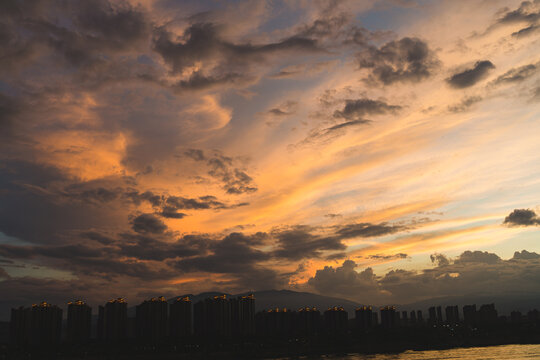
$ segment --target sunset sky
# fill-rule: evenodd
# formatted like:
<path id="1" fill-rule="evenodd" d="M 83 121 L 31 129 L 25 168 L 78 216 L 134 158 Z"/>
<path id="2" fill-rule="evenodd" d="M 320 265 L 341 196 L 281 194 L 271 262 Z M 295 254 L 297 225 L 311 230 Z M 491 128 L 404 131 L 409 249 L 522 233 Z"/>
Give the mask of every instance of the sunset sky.
<path id="1" fill-rule="evenodd" d="M 0 316 L 10 307 L 45 300 L 61 303 L 79 297 L 96 304 L 120 295 L 134 303 L 151 296 L 171 296 L 213 290 L 232 293 L 266 289 L 291 289 L 341 297 L 362 303 L 405 303 L 450 294 L 540 293 L 540 1 L 449 1 L 394 0 L 372 1 L 186 1 L 156 0 L 110 1 L 0 1 Z"/>

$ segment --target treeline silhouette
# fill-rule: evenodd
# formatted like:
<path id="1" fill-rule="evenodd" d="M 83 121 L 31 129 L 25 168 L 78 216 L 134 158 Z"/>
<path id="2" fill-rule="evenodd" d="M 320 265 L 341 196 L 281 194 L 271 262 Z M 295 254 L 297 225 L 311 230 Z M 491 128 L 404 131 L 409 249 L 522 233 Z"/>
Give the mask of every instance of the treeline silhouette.
<path id="1" fill-rule="evenodd" d="M 394 305 L 375 309 L 371 306 L 358 306 L 351 319 L 343 307 L 337 306 L 322 310 L 308 306 L 298 309 L 276 308 L 255 312 L 255 296 L 249 295 L 230 298 L 221 294 L 193 303 L 189 297 L 181 297 L 169 302 L 163 297 L 149 299 L 136 306 L 135 317 L 128 317 L 128 304 L 124 298 L 113 299 L 98 307 L 97 322 L 92 318 L 92 308 L 82 300 L 69 302 L 67 308 L 67 322 L 63 321 L 62 308 L 45 302 L 11 310 L 9 343 L 2 348 L 3 358 L 22 358 L 30 353 L 53 354 L 57 356 L 104 354 L 111 351 L 126 354 L 162 353 L 191 354 L 214 352 L 231 354 L 244 353 L 256 356 L 301 354 L 315 352 L 353 351 L 362 352 L 381 352 L 461 346 L 540 342 L 540 312 L 534 309 L 525 314 L 514 311 L 510 317 L 499 316 L 494 304 L 463 306 L 461 314 L 457 306 L 430 307 L 425 317 L 421 310 L 399 311 Z"/>

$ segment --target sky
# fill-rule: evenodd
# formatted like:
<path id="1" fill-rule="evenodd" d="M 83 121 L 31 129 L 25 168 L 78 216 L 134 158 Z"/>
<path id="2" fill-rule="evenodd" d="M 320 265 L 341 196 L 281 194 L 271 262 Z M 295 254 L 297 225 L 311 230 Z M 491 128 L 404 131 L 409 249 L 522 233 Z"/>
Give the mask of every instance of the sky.
<path id="1" fill-rule="evenodd" d="M 0 316 L 5 316 L 9 307 L 46 301 L 61 303 L 80 298 L 96 304 L 121 295 L 134 304 L 151 296 L 220 291 L 231 293 L 269 289 L 290 289 L 340 297 L 363 303 L 408 303 L 441 296 L 476 294 L 540 294 L 540 1 L 426 1 L 404 0 L 358 1 L 183 1 L 161 0 L 108 1 L 17 0 L 0 2 L 0 228 Z"/>

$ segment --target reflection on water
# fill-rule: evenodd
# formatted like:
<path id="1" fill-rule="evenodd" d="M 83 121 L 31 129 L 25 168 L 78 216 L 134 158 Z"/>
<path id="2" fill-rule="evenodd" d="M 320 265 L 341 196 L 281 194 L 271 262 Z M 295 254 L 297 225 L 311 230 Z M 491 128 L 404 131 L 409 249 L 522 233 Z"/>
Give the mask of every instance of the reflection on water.
<path id="1" fill-rule="evenodd" d="M 483 347 L 467 348 L 463 348 L 444 350 L 416 351 L 408 351 L 403 353 L 397 354 L 359 355 L 361 354 L 333 355 L 311 357 L 302 357 L 307 360 L 316 359 L 341 360 L 438 360 L 449 359 L 472 360 L 523 360 L 540 359 L 540 345 L 506 345 L 502 346 Z"/>

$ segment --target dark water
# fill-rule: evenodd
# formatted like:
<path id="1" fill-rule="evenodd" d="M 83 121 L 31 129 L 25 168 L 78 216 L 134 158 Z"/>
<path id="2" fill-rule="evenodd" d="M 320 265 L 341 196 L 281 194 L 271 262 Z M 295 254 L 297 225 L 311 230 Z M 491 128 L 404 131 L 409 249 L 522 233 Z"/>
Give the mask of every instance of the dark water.
<path id="1" fill-rule="evenodd" d="M 444 350 L 414 351 L 408 351 L 403 353 L 397 354 L 361 355 L 357 354 L 341 355 L 333 355 L 314 357 L 305 357 L 304 359 L 352 360 L 440 360 L 449 359 L 472 360 L 523 360 L 540 359 L 540 345 L 506 345 L 500 346 L 469 348 L 463 348 Z"/>

